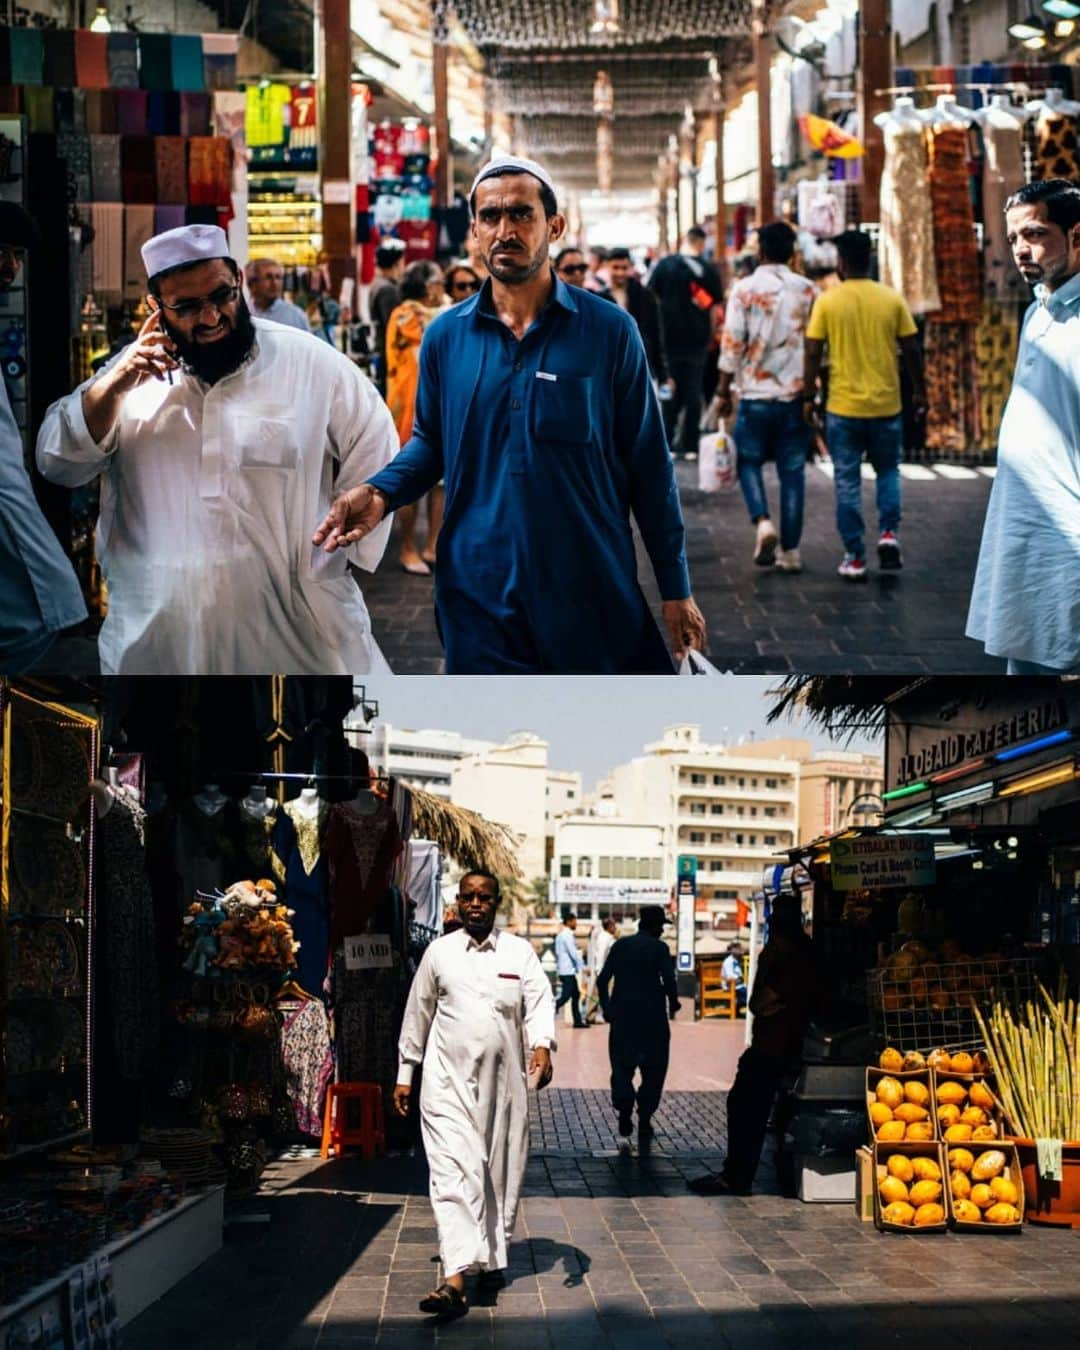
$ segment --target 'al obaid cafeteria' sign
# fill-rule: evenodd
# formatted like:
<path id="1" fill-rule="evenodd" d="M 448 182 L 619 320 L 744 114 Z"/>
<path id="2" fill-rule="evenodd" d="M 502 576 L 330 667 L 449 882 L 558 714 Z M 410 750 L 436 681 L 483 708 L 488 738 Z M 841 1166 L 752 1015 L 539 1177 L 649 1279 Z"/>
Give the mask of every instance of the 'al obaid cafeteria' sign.
<path id="1" fill-rule="evenodd" d="M 916 887 L 934 884 L 936 877 L 936 866 L 932 836 L 924 834 L 882 835 L 832 839 L 830 846 L 832 886 L 837 890 L 877 889 L 884 887 Z"/>

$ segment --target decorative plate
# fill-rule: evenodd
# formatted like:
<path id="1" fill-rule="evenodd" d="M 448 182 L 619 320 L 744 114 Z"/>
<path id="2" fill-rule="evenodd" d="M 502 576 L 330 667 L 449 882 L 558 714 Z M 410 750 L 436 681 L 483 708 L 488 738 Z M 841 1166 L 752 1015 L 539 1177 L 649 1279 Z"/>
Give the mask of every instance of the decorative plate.
<path id="1" fill-rule="evenodd" d="M 74 816 L 88 794 L 90 778 L 89 748 L 83 732 L 55 721 L 40 719 L 34 723 L 40 751 L 41 769 L 37 794 L 25 805 L 52 817 L 68 821 Z"/>
<path id="2" fill-rule="evenodd" d="M 78 945 L 74 936 L 65 925 L 59 922 L 51 921 L 41 925 L 35 938 L 40 959 L 50 974 L 50 982 L 46 987 L 59 990 L 75 990 L 79 985 L 80 964 Z"/>
<path id="3" fill-rule="evenodd" d="M 58 913 L 66 910 L 81 911 L 86 903 L 86 873 L 80 844 L 67 836 L 61 828 L 18 816 L 13 823 L 11 846 L 11 873 L 12 908 L 19 914 Z"/>

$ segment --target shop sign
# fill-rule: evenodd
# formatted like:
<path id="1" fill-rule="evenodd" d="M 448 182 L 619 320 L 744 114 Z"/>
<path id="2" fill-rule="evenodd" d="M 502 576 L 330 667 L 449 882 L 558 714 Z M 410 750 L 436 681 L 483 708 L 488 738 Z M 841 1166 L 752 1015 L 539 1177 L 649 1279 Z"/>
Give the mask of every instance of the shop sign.
<path id="1" fill-rule="evenodd" d="M 897 834 L 834 839 L 830 842 L 832 888 L 839 891 L 893 887 L 915 887 L 931 885 L 936 881 L 936 866 L 932 836 L 925 834 Z"/>
<path id="2" fill-rule="evenodd" d="M 557 878 L 557 894 L 559 903 L 593 903 L 665 904 L 669 897 L 669 889 L 659 880 L 622 880 Z"/>
<path id="3" fill-rule="evenodd" d="M 921 781 L 973 761 L 978 761 L 1016 745 L 1070 726 L 1070 701 L 1062 696 L 1034 699 L 1018 695 L 992 698 L 978 704 L 973 700 L 951 700 L 931 710 L 913 697 L 890 709 L 887 762 L 887 791 Z"/>
<path id="4" fill-rule="evenodd" d="M 346 969 L 353 970 L 388 968 L 393 965 L 392 945 L 388 934 L 366 934 L 345 938 L 345 959 Z"/>
<path id="5" fill-rule="evenodd" d="M 681 971 L 691 971 L 694 967 L 696 936 L 696 878 L 698 865 L 696 856 L 679 855 L 677 865 L 677 968 Z"/>

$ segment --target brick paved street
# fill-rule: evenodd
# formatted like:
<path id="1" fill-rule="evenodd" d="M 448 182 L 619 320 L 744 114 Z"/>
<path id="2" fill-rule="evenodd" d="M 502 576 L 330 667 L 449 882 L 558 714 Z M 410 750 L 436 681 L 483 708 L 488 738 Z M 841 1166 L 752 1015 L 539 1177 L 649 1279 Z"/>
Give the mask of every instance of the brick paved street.
<path id="1" fill-rule="evenodd" d="M 991 479 L 986 471 L 951 465 L 903 465 L 905 570 L 880 575 L 872 549 L 869 583 L 855 587 L 834 575 L 842 552 L 833 525 L 833 483 L 820 467 L 808 468 L 803 575 L 790 576 L 754 567 L 751 558 L 752 533 L 739 492 L 707 497 L 696 491 L 696 464 L 679 464 L 678 473 L 688 531 L 688 552 L 695 595 L 709 622 L 714 664 L 741 673 L 788 671 L 819 673 L 948 673 L 1003 670 L 1003 663 L 984 656 L 980 647 L 962 635 Z M 396 564 L 396 542 L 392 540 L 378 573 L 361 579 L 377 638 L 395 673 L 440 673 L 441 649 L 434 626 L 430 580 L 403 575 Z M 641 556 L 638 569 L 654 607 L 659 603 L 647 561 Z M 874 531 L 873 483 L 864 482 L 864 517 Z M 775 513 L 777 496 L 773 468 L 766 467 L 766 482 Z"/>
<path id="2" fill-rule="evenodd" d="M 266 1172 L 262 1193 L 242 1208 L 269 1216 L 269 1223 L 230 1226 L 225 1250 L 124 1331 L 125 1350 L 339 1350 L 359 1346 L 508 1346 L 516 1350 L 663 1349 L 696 1345 L 732 1350 L 916 1346 L 921 1350 L 1013 1350 L 1021 1337 L 1039 1350 L 1075 1347 L 1080 1316 L 1080 1233 L 1027 1227 L 1021 1237 L 883 1237 L 857 1220 L 849 1206 L 805 1205 L 777 1194 L 773 1170 L 763 1166 L 757 1194 L 747 1199 L 701 1199 L 689 1193 L 685 1182 L 720 1157 L 724 1140 L 724 1093 L 686 1091 L 681 1085 L 695 1058 L 714 1051 L 725 1075 L 737 1054 L 739 1026 L 676 1026 L 672 1087 L 657 1117 L 658 1147 L 648 1159 L 616 1152 L 604 1090 L 585 1086 L 552 1087 L 534 1110 L 533 1149 L 506 1290 L 487 1296 L 475 1290 L 468 1317 L 439 1327 L 415 1305 L 437 1280 L 435 1231 L 420 1157 L 322 1163 L 316 1158 L 279 1161 Z M 580 1080 L 606 1038 L 601 1030 L 563 1038 L 558 1060 L 563 1084 Z"/>

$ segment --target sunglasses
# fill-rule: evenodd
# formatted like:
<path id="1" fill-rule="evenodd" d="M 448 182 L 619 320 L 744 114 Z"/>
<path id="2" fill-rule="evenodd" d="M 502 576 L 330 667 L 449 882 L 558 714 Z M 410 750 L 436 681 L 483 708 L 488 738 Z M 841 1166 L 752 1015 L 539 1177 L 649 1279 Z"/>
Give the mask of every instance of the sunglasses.
<path id="1" fill-rule="evenodd" d="M 238 284 L 220 286 L 208 295 L 203 297 L 182 300 L 173 305 L 162 300 L 158 301 L 159 305 L 182 319 L 197 317 L 209 305 L 219 311 L 236 301 L 240 289 Z"/>
<path id="2" fill-rule="evenodd" d="M 588 271 L 587 264 L 581 264 L 565 265 L 559 269 L 560 274 L 582 274 Z"/>
<path id="3" fill-rule="evenodd" d="M 464 281 L 457 281 L 453 282 L 453 291 L 477 291 L 480 287 L 480 283 L 476 281 L 466 280 Z"/>

